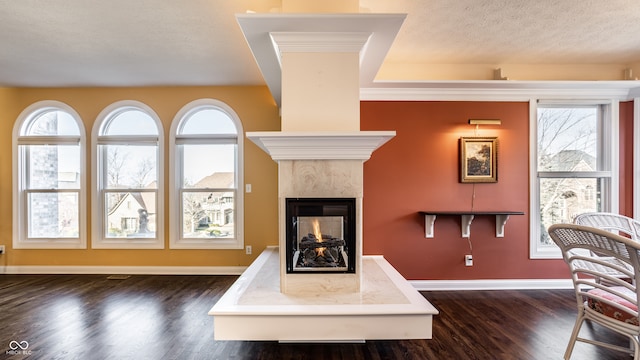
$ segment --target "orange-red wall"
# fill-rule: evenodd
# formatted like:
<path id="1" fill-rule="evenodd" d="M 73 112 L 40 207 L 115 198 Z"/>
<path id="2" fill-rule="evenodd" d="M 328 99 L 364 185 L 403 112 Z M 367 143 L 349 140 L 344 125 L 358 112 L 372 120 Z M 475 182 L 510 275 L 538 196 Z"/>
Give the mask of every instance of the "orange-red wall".
<path id="1" fill-rule="evenodd" d="M 361 103 L 361 130 L 395 130 L 398 135 L 373 153 L 364 166 L 364 254 L 381 254 L 409 280 L 430 279 L 524 279 L 568 278 L 568 271 L 562 260 L 529 260 L 529 105 L 525 102 L 398 102 L 369 101 Z M 487 184 L 464 184 L 458 182 L 458 139 L 463 136 L 474 136 L 474 128 L 466 122 L 470 119 L 502 119 L 502 126 L 481 126 L 477 136 L 498 136 L 498 182 Z M 422 210 L 462 211 L 471 209 L 473 200 L 475 210 L 504 210 L 525 212 L 525 216 L 511 216 L 506 225 L 504 238 L 495 238 L 495 219 L 489 216 L 477 217 L 471 225 L 471 240 L 474 264 L 471 268 L 464 265 L 464 255 L 470 253 L 470 245 L 466 238 L 461 237 L 459 217 L 440 217 L 435 220 L 435 237 L 426 239 L 424 219 L 418 212 Z"/>

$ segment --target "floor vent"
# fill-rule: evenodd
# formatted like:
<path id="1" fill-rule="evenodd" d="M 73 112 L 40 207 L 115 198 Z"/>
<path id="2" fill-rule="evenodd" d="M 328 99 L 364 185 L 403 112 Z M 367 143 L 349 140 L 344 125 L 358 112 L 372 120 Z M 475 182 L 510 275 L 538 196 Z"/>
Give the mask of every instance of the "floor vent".
<path id="1" fill-rule="evenodd" d="M 124 280 L 130 278 L 131 275 L 111 275 L 107 277 L 107 279 L 112 280 Z"/>

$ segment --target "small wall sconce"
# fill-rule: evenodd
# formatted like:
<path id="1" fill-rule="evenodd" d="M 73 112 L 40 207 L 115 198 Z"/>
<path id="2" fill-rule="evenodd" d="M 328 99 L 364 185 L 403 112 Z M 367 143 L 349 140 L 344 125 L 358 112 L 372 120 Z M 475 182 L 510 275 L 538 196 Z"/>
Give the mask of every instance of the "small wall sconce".
<path id="1" fill-rule="evenodd" d="M 471 125 L 475 125 L 475 130 L 473 135 L 478 136 L 479 126 L 482 125 L 501 125 L 501 120 L 499 119 L 469 119 L 468 122 Z"/>
<path id="2" fill-rule="evenodd" d="M 469 119 L 468 122 L 469 124 L 474 125 L 501 125 L 501 120 L 497 119 Z"/>

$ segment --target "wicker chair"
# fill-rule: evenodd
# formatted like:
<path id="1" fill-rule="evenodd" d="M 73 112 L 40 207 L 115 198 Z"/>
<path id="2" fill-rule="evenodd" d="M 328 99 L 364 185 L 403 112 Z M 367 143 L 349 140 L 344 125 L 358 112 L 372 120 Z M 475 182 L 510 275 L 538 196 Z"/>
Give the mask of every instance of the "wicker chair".
<path id="1" fill-rule="evenodd" d="M 549 235 L 560 248 L 571 273 L 577 302 L 578 314 L 564 358 L 568 360 L 577 341 L 584 342 L 633 354 L 635 360 L 640 360 L 640 318 L 638 312 L 639 289 L 637 288 L 635 279 L 640 275 L 640 243 L 602 229 L 573 224 L 554 224 L 549 229 Z M 589 320 L 630 338 L 631 347 L 627 348 L 593 339 L 580 338 L 580 330 L 585 320 Z M 630 281 L 611 275 L 612 272 L 624 274 Z M 594 278 L 601 278 L 611 285 L 604 285 L 594 281 Z M 601 254 L 607 257 L 606 261 L 597 256 L 592 256 L 590 252 Z"/>
<path id="2" fill-rule="evenodd" d="M 574 220 L 574 224 L 589 226 L 604 230 L 630 238 L 635 241 L 640 241 L 640 223 L 634 219 L 623 215 L 613 213 L 601 212 L 589 212 L 578 215 Z M 611 274 L 625 279 L 624 275 L 611 270 Z M 601 256 L 603 255 L 594 253 L 593 256 Z M 596 279 L 597 281 L 601 281 L 601 279 Z M 602 258 L 606 260 L 606 256 Z"/>
<path id="3" fill-rule="evenodd" d="M 630 237 L 636 241 L 640 241 L 640 223 L 634 219 L 623 215 L 613 213 L 601 212 L 589 212 L 578 215 L 574 220 L 574 224 L 589 226 L 609 231 Z"/>

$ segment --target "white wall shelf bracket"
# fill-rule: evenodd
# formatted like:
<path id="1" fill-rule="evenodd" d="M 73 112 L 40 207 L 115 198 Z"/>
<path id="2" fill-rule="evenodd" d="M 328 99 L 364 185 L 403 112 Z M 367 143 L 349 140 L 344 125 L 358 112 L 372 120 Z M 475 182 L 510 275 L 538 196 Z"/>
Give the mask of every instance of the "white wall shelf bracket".
<path id="1" fill-rule="evenodd" d="M 435 221 L 437 216 L 461 216 L 461 237 L 466 238 L 470 237 L 471 225 L 476 215 L 484 215 L 495 216 L 496 238 L 503 238 L 505 225 L 511 215 L 524 215 L 524 212 L 512 211 L 471 211 L 467 212 L 449 211 L 438 211 L 432 212 L 422 211 L 419 213 L 425 216 L 425 238 L 434 238 L 434 233 Z"/>
<path id="2" fill-rule="evenodd" d="M 470 230 L 471 224 L 474 218 L 474 214 L 463 214 L 465 215 L 461 215 L 461 237 L 466 238 L 470 237 Z"/>
<path id="3" fill-rule="evenodd" d="M 432 214 L 425 214 L 425 238 L 433 238 L 434 236 L 434 224 L 436 219 L 436 215 Z"/>
<path id="4" fill-rule="evenodd" d="M 497 214 L 496 217 L 496 237 L 504 237 L 504 228 L 506 223 L 509 218 L 509 214 Z"/>

